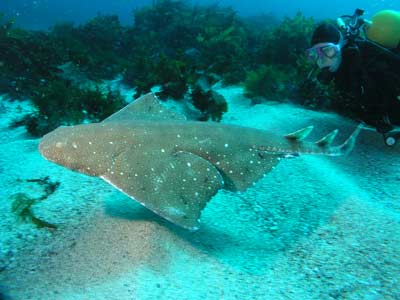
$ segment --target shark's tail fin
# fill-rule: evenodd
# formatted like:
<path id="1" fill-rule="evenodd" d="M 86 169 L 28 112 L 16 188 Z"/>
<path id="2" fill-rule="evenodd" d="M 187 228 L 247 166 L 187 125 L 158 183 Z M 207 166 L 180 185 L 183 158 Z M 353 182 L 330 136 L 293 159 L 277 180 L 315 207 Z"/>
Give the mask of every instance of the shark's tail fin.
<path id="1" fill-rule="evenodd" d="M 359 134 L 363 128 L 363 124 L 360 123 L 346 141 L 342 144 L 338 146 L 332 148 L 333 152 L 329 155 L 346 155 L 350 153 L 353 149 L 355 145 L 356 140 Z"/>
<path id="2" fill-rule="evenodd" d="M 305 143 L 303 151 L 299 152 L 314 154 L 321 154 L 331 156 L 337 156 L 346 155 L 352 151 L 355 145 L 356 140 L 360 132 L 363 128 L 363 124 L 361 122 L 356 128 L 350 136 L 345 142 L 340 145 L 336 146 L 331 146 L 338 132 L 337 128 L 316 142 L 312 144 L 313 143 Z M 312 130 L 314 126 L 309 126 L 305 128 L 284 136 L 289 140 L 295 143 L 304 144 L 300 143 Z"/>

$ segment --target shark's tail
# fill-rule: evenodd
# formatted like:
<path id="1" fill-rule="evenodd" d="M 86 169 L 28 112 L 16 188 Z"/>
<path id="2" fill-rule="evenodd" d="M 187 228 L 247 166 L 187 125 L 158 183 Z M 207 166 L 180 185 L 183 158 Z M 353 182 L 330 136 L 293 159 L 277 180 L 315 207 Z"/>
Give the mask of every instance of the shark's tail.
<path id="1" fill-rule="evenodd" d="M 307 146 L 313 146 L 311 147 L 305 147 L 308 148 L 312 148 L 307 151 L 302 152 L 304 153 L 321 154 L 331 156 L 339 156 L 346 155 L 352 151 L 355 145 L 356 140 L 360 132 L 363 128 L 363 124 L 359 124 L 350 136 L 345 142 L 340 145 L 336 146 L 332 146 L 332 143 L 338 132 L 338 130 L 336 129 L 313 144 L 307 142 Z M 312 130 L 314 126 L 309 126 L 292 133 L 284 136 L 289 140 L 295 143 L 301 142 Z"/>

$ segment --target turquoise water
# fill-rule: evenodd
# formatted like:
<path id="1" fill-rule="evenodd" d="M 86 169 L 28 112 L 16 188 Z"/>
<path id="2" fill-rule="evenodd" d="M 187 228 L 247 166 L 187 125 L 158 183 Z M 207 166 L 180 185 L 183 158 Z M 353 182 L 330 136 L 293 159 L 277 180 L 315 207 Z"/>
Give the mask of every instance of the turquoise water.
<path id="1" fill-rule="evenodd" d="M 160 96 L 162 107 L 143 106 L 131 116 L 160 123 L 159 114 L 164 114 L 186 133 L 192 123 L 177 120 L 182 114 L 190 121 L 209 119 L 212 137 L 218 130 L 211 124 L 213 118 L 228 126 L 241 126 L 264 131 L 266 139 L 241 153 L 229 153 L 233 144 L 245 144 L 250 137 L 229 132 L 230 144 L 226 141 L 228 134 L 210 146 L 207 139 L 198 142 L 198 131 L 184 135 L 183 146 L 165 132 L 154 139 L 147 139 L 140 160 L 121 160 L 135 145 L 135 138 L 129 139 L 122 128 L 129 120 L 116 119 L 123 125 L 105 137 L 82 135 L 72 143 L 60 139 L 53 145 L 57 156 L 65 159 L 55 165 L 38 151 L 42 135 L 52 130 L 52 121 L 57 125 L 95 124 L 128 103 L 135 103 L 133 99 L 143 83 L 152 82 L 146 75 L 156 73 L 148 66 L 160 57 L 146 55 L 155 51 L 161 58 L 175 52 L 158 53 L 159 39 L 135 40 L 142 32 L 128 31 L 129 42 L 109 43 L 108 27 L 87 27 L 77 34 L 81 42 L 68 49 L 68 38 L 74 38 L 73 31 L 64 31 L 65 44 L 56 48 L 46 34 L 27 31 L 0 31 L 0 162 L 0 300 L 138 300 L 165 299 L 332 300 L 337 299 L 372 300 L 400 300 L 400 146 L 389 147 L 384 144 L 382 135 L 370 130 L 362 130 L 348 155 L 329 156 L 330 149 L 343 143 L 357 127 L 358 122 L 318 106 L 318 102 L 299 103 L 294 87 L 300 79 L 285 77 L 277 71 L 273 74 L 283 82 L 274 81 L 271 94 L 251 99 L 243 82 L 225 84 L 243 70 L 250 71 L 258 65 L 241 51 L 241 36 L 229 27 L 222 33 L 211 30 L 195 36 L 197 42 L 220 40 L 227 36 L 240 43 L 212 43 L 205 64 L 198 48 L 187 48 L 185 53 L 196 72 L 189 72 L 178 51 L 176 60 L 157 69 L 157 82 L 148 88 L 153 92 L 177 92 L 181 86 L 168 84 L 185 81 L 190 87 L 178 98 Z M 201 212 L 200 229 L 192 232 L 168 221 L 155 205 L 151 211 L 130 197 L 120 181 L 88 169 L 89 160 L 94 160 L 96 168 L 113 161 L 111 168 L 123 176 L 122 168 L 129 164 L 158 166 L 166 162 L 155 159 L 171 147 L 198 145 L 189 155 L 211 149 L 204 159 L 227 183 L 210 200 Z M 26 1 L 2 1 L 0 9 L 10 16 L 15 16 L 17 24 L 32 29 L 47 28 L 56 21 L 84 22 L 98 13 L 119 13 L 123 26 L 128 26 L 132 7 L 147 4 L 136 1 L 96 2 L 96 6 L 83 3 L 78 12 L 74 2 Z M 369 14 L 383 8 L 399 8 L 394 1 L 352 1 L 328 3 L 321 9 L 320 2 L 256 1 L 251 5 L 242 1 L 219 1 L 220 5 L 230 4 L 242 15 L 271 12 L 279 23 L 281 15 L 293 16 L 298 9 L 307 17 L 335 17 L 342 13 L 350 13 L 361 3 Z M 279 162 L 241 191 L 235 191 L 229 183 L 229 174 L 210 155 L 234 155 L 241 171 L 282 149 Z M 297 148 L 288 149 L 286 135 L 311 125 L 313 130 Z M 200 87 L 214 96 L 207 109 L 201 112 L 191 91 Z M 211 184 L 208 176 L 201 184 L 193 174 L 189 186 L 170 180 L 173 192 L 181 187 L 199 189 Z M 332 146 L 320 147 L 312 144 L 336 129 L 338 134 Z M 67 164 L 68 158 L 61 152 L 63 145 L 70 145 L 80 163 Z M 177 48 L 189 33 L 183 32 L 163 42 Z M 241 160 L 250 150 L 269 149 L 247 164 Z M 145 190 L 147 173 L 154 167 L 147 167 L 142 177 L 132 173 L 132 183 L 139 182 Z M 173 178 L 182 178 L 181 174 L 160 172 L 158 184 Z M 85 41 L 84 32 L 94 33 L 91 28 L 98 28 L 102 33 Z M 95 142 L 100 146 L 89 154 L 85 152 Z M 104 143 L 109 150 L 104 156 L 98 156 Z M 126 73 L 133 65 L 143 72 Z M 181 74 L 191 75 L 191 80 L 183 81 Z M 30 123 L 15 124 L 27 116 Z M 224 51 L 235 55 L 223 57 Z M 239 69 L 222 68 L 240 65 Z M 159 142 L 168 146 L 158 149 Z M 135 48 L 142 42 L 146 47 Z"/>
<path id="2" fill-rule="evenodd" d="M 112 1 L 102 0 L 95 3 L 78 1 L 74 0 L 68 1 L 57 1 L 39 0 L 35 1 L 17 0 L 3 0 L 0 4 L 0 11 L 5 12 L 9 16 L 15 18 L 18 24 L 29 28 L 42 29 L 46 29 L 54 25 L 55 22 L 70 21 L 79 23 L 94 17 L 99 13 L 106 14 L 118 14 L 124 24 L 132 24 L 132 19 L 131 11 L 144 5 L 152 4 L 152 0 L 137 0 L 133 1 L 127 0 L 118 0 Z M 353 0 L 349 1 L 341 0 L 328 2 L 321 5 L 321 1 L 311 0 L 306 0 L 293 2 L 289 0 L 280 1 L 276 0 L 272 1 L 255 0 L 251 1 L 233 0 L 214 1 L 210 0 L 192 1 L 192 3 L 209 4 L 218 3 L 224 6 L 232 6 L 239 14 L 246 15 L 256 15 L 264 13 L 271 13 L 277 16 L 291 16 L 300 11 L 308 16 L 312 16 L 316 18 L 327 18 L 344 14 L 349 14 L 353 12 L 355 8 L 361 8 L 366 10 L 368 16 L 374 12 L 383 9 L 398 9 L 399 5 L 396 0 L 366 1 Z"/>

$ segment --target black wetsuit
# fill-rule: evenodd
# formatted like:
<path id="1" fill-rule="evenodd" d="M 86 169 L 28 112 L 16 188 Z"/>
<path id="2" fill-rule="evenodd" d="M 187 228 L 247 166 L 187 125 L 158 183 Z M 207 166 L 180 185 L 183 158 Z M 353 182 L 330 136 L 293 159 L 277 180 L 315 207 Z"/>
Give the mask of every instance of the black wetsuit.
<path id="1" fill-rule="evenodd" d="M 340 93 L 342 97 L 342 101 L 338 101 L 336 109 L 340 111 L 346 111 L 353 117 L 361 120 L 374 127 L 379 131 L 383 133 L 390 131 L 395 126 L 400 126 L 400 51 L 399 47 L 391 52 L 370 42 L 361 39 L 350 42 L 342 48 L 342 62 L 338 70 L 333 73 L 326 71 L 320 73 L 319 78 L 321 82 L 325 83 L 333 80 L 336 88 Z"/>

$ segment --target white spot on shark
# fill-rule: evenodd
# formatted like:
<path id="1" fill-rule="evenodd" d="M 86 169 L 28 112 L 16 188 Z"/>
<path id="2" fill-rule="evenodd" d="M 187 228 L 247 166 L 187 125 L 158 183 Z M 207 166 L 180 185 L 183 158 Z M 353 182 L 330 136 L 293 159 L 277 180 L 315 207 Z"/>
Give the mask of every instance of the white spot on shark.
<path id="1" fill-rule="evenodd" d="M 170 207 L 167 209 L 169 214 L 174 215 L 179 217 L 180 216 L 184 216 L 185 214 L 185 213 L 178 209 L 174 207 Z"/>

